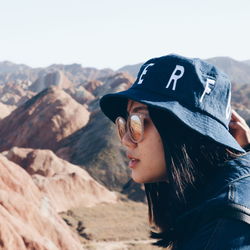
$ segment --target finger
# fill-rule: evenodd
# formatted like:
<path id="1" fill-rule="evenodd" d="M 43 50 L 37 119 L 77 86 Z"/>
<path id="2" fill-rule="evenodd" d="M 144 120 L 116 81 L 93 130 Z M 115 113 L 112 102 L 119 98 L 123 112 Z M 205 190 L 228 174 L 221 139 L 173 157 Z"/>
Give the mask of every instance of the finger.
<path id="1" fill-rule="evenodd" d="M 234 121 L 238 122 L 237 121 L 239 122 L 246 123 L 244 119 L 245 118 L 243 118 L 234 110 L 232 110 L 231 120 Z"/>
<path id="2" fill-rule="evenodd" d="M 247 129 L 245 125 L 240 122 L 232 122 L 232 120 L 229 124 L 229 128 L 231 129 L 240 130 L 247 131 Z"/>

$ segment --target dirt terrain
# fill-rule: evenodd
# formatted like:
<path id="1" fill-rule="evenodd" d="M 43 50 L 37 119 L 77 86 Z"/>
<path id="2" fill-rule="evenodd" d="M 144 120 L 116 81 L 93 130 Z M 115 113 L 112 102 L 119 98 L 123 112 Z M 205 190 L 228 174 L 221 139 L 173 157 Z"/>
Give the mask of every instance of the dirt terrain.
<path id="1" fill-rule="evenodd" d="M 61 214 L 62 217 L 71 228 L 76 232 L 77 232 L 85 249 L 92 250 L 143 250 L 164 249 L 151 244 L 155 241 L 149 238 L 150 229 L 147 217 L 147 206 L 144 204 L 139 202 L 125 201 L 121 201 L 116 204 L 103 204 L 90 208 L 79 208 L 73 209 Z"/>

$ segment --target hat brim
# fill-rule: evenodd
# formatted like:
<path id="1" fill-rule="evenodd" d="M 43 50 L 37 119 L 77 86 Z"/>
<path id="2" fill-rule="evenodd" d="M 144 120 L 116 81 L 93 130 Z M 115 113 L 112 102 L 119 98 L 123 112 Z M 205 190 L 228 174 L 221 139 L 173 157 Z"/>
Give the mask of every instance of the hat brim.
<path id="1" fill-rule="evenodd" d="M 108 118 L 114 122 L 118 116 L 123 116 L 126 114 L 127 102 L 128 99 L 142 103 L 153 107 L 157 107 L 170 112 L 182 122 L 187 126 L 201 134 L 208 137 L 213 140 L 232 149 L 236 150 L 243 153 L 245 152 L 244 150 L 237 142 L 225 126 L 213 118 L 206 114 L 203 114 L 197 111 L 192 111 L 182 105 L 178 102 L 159 95 L 146 92 L 138 89 L 131 88 L 121 92 L 110 94 L 103 96 L 100 101 L 100 106 L 102 111 Z"/>

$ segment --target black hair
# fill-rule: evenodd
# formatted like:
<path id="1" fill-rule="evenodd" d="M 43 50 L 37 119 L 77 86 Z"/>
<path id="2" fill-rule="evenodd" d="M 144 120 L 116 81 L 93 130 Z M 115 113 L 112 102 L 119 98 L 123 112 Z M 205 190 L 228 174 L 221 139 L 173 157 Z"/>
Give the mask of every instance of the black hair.
<path id="1" fill-rule="evenodd" d="M 184 212 L 198 204 L 201 198 L 199 190 L 208 183 L 219 166 L 222 162 L 238 157 L 238 153 L 196 132 L 185 125 L 173 115 L 160 109 L 153 108 L 148 106 L 150 116 L 162 139 L 165 155 L 168 178 L 168 182 L 150 183 L 145 184 L 145 191 L 148 202 L 149 218 L 150 223 L 154 225 L 159 229 L 161 233 L 153 235 L 160 239 L 160 245 L 165 246 L 171 243 L 175 245 L 182 236 L 177 234 L 174 227 L 177 218 Z"/>

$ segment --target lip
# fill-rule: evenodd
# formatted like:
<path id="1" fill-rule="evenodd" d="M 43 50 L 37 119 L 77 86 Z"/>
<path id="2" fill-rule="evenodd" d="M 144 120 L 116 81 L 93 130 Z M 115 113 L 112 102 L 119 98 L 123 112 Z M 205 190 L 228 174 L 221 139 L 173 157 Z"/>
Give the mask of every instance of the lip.
<path id="1" fill-rule="evenodd" d="M 131 159 L 140 160 L 133 155 L 134 154 L 127 153 L 126 156 L 130 159 Z"/>
<path id="2" fill-rule="evenodd" d="M 130 154 L 127 154 L 127 157 L 130 159 L 129 164 L 129 168 L 135 168 L 138 163 L 140 160 L 136 158 Z"/>
<path id="3" fill-rule="evenodd" d="M 129 168 L 133 168 L 131 169 L 135 168 L 139 161 L 140 160 L 132 159 L 129 161 Z"/>

